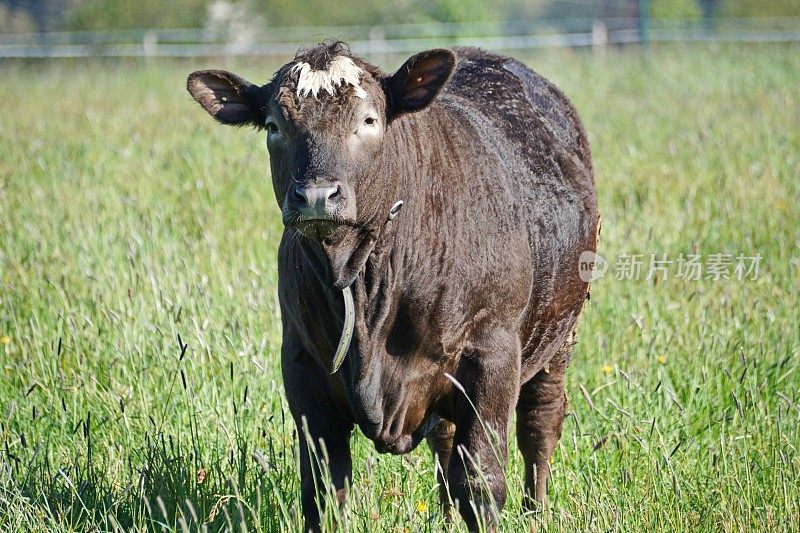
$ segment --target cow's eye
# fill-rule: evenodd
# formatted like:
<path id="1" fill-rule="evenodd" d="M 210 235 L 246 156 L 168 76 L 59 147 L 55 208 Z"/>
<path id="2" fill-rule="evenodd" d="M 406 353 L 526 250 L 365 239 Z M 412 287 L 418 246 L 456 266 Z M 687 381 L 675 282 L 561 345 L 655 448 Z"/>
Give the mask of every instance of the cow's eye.
<path id="1" fill-rule="evenodd" d="M 376 124 L 377 123 L 377 119 L 373 117 L 368 117 L 364 120 L 364 124 L 370 126 L 372 126 Z"/>
<path id="2" fill-rule="evenodd" d="M 266 123 L 266 127 L 268 131 L 268 133 L 273 134 L 278 132 L 278 128 L 276 123 L 270 121 Z"/>

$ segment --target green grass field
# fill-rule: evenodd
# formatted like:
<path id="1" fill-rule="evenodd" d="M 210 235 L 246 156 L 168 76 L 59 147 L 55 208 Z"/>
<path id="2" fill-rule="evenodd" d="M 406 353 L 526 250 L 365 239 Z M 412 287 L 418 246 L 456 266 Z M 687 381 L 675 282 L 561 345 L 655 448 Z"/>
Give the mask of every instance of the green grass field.
<path id="1" fill-rule="evenodd" d="M 216 126 L 183 90 L 187 73 L 222 62 L 0 64 L 0 408 L 0 531 L 148 529 L 210 530 L 298 531 L 301 527 L 294 433 L 279 379 L 280 322 L 276 285 L 276 251 L 282 227 L 271 187 L 264 135 Z M 800 46 L 656 47 L 644 55 L 632 50 L 596 55 L 555 51 L 528 56 L 527 63 L 562 87 L 580 111 L 591 138 L 603 225 L 600 252 L 612 265 L 606 277 L 596 282 L 584 314 L 568 382 L 569 412 L 554 460 L 550 507 L 535 517 L 521 516 L 522 468 L 514 443 L 510 448 L 509 497 L 500 529 L 571 531 L 790 531 L 800 527 Z M 432 462 L 424 446 L 404 457 L 378 455 L 366 438 L 354 433 L 354 487 L 348 504 L 336 517 L 348 531 L 436 531 L 447 527 L 437 506 Z M 696 280 L 677 279 L 678 257 L 700 253 L 705 267 L 716 253 L 761 257 L 758 277 Z M 615 279 L 620 254 L 643 254 L 641 280 Z M 277 65 L 243 61 L 231 67 L 254 81 L 266 81 Z M 651 252 L 675 261 L 667 272 L 646 280 Z"/>

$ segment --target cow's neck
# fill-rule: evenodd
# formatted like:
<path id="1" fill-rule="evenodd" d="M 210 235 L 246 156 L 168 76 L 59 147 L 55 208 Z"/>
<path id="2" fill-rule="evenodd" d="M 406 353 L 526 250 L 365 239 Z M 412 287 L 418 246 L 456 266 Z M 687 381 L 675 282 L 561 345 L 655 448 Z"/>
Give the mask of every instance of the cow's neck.
<path id="1" fill-rule="evenodd" d="M 403 287 L 415 287 L 414 275 L 417 270 L 413 265 L 426 254 L 420 248 L 423 228 L 421 222 L 427 215 L 428 196 L 436 194 L 436 176 L 427 166 L 433 147 L 420 144 L 418 132 L 422 128 L 429 132 L 440 129 L 439 121 L 435 120 L 431 112 L 420 116 L 405 117 L 388 129 L 384 152 L 378 166 L 381 175 L 394 177 L 390 182 L 394 190 L 386 191 L 385 202 L 367 231 L 363 232 L 359 246 L 368 245 L 369 253 L 350 287 L 355 301 L 355 314 L 353 338 L 348 357 L 355 355 L 362 362 L 382 357 L 380 351 L 385 351 L 385 341 L 391 330 L 403 299 L 409 295 L 404 294 Z M 344 314 L 342 293 L 337 290 L 327 290 L 332 312 L 343 322 Z M 353 361 L 348 366 L 357 374 L 368 370 Z M 330 276 L 319 270 L 317 274 L 323 284 L 328 285 Z M 320 263 L 324 263 L 324 257 L 320 248 L 315 252 Z M 339 336 L 348 336 L 345 328 Z M 401 210 L 393 213 L 401 202 Z"/>
<path id="2" fill-rule="evenodd" d="M 407 296 L 401 288 L 414 286 L 417 269 L 413 266 L 423 253 L 419 248 L 422 238 L 420 221 L 431 213 L 425 213 L 428 195 L 432 194 L 431 171 L 427 166 L 433 147 L 422 145 L 419 132 L 422 128 L 428 132 L 440 129 L 440 124 L 432 112 L 404 117 L 388 128 L 383 157 L 380 164 L 381 174 L 393 177 L 394 190 L 388 193 L 385 217 L 375 227 L 374 233 L 375 241 L 373 248 L 361 271 L 351 286 L 356 304 L 355 336 L 357 348 L 362 351 L 372 352 L 384 349 L 385 340 L 391 329 L 402 299 Z M 392 208 L 402 201 L 402 207 L 395 217 L 391 216 Z"/>

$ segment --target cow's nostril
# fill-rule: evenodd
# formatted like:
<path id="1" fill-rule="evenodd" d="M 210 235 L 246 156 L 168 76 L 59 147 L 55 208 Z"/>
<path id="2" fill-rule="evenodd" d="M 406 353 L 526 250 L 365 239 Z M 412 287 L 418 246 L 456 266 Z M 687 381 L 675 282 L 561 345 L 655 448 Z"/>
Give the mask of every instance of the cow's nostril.
<path id="1" fill-rule="evenodd" d="M 308 200 L 307 196 L 304 189 L 299 188 L 295 188 L 294 191 L 295 200 L 300 204 L 303 205 L 307 204 Z"/>
<path id="2" fill-rule="evenodd" d="M 332 200 L 340 197 L 342 193 L 341 186 L 337 183 L 336 186 L 331 188 L 332 189 L 329 193 L 327 198 L 328 200 Z"/>

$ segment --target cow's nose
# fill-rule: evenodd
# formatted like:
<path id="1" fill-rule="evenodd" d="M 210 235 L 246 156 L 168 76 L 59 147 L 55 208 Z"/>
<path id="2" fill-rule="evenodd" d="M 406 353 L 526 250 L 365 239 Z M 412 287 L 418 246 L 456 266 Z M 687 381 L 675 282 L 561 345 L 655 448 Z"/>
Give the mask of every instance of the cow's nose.
<path id="1" fill-rule="evenodd" d="M 298 186 L 295 190 L 297 205 L 304 214 L 317 217 L 329 217 L 342 197 L 342 189 L 339 182 L 333 182 L 323 185 L 303 186 Z"/>

